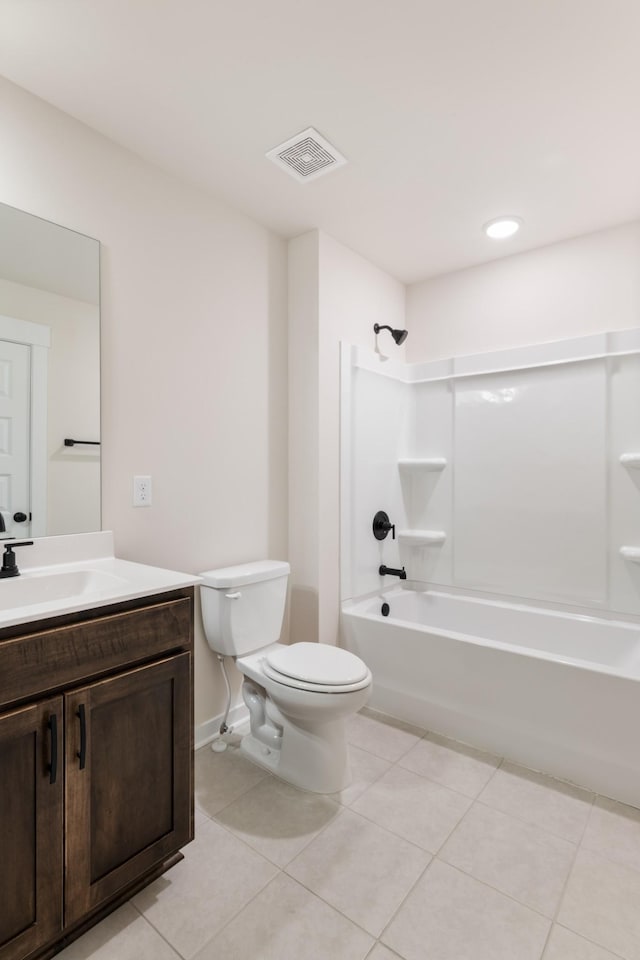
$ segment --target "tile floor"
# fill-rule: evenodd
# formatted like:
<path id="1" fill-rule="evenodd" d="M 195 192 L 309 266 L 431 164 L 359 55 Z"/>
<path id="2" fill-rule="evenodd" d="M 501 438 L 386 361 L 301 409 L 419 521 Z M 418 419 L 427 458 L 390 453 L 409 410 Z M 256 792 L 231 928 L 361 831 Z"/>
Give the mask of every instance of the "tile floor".
<path id="1" fill-rule="evenodd" d="M 185 860 L 59 955 L 68 960 L 433 960 L 640 960 L 640 811 L 599 797 L 472 749 L 365 710 L 349 723 L 354 783 L 340 795 L 327 797 L 303 793 L 275 779 L 233 750 L 216 755 L 207 746 L 196 753 L 196 840 L 185 849 Z"/>

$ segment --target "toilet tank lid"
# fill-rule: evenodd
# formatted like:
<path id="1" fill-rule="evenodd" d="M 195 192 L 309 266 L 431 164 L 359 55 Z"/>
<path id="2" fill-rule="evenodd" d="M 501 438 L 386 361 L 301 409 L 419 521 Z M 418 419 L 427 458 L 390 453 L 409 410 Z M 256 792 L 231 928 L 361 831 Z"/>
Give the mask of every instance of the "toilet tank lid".
<path id="1" fill-rule="evenodd" d="M 203 584 L 215 588 L 221 589 L 240 586 L 258 582 L 266 581 L 288 575 L 291 569 L 287 561 L 262 560 L 206 571 L 201 573 Z"/>

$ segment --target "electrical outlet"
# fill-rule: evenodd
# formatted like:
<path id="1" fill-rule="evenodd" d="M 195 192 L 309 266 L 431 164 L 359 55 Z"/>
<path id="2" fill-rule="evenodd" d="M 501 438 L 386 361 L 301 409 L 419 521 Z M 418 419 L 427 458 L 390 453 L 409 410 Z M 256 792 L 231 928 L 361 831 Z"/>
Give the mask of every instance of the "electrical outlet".
<path id="1" fill-rule="evenodd" d="M 133 507 L 147 507 L 151 505 L 152 497 L 152 484 L 150 476 L 134 476 L 133 481 Z"/>

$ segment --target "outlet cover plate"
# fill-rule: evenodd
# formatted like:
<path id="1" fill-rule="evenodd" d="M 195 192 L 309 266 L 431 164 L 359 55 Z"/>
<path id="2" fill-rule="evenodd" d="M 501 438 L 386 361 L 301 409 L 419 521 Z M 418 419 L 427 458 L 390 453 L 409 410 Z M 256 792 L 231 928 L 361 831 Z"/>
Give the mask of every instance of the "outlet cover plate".
<path id="1" fill-rule="evenodd" d="M 152 485 L 150 476 L 134 476 L 133 481 L 133 507 L 146 507 L 151 506 L 152 494 Z"/>

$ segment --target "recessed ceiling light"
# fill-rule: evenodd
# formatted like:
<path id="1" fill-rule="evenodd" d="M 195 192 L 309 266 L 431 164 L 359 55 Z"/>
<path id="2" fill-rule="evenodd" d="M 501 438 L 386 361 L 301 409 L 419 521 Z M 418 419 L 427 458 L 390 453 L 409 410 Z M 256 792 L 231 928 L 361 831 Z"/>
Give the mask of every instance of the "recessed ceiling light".
<path id="1" fill-rule="evenodd" d="M 493 239 L 505 239 L 514 235 L 520 228 L 522 221 L 519 217 L 509 216 L 494 219 L 485 224 L 483 228 L 487 236 Z"/>

